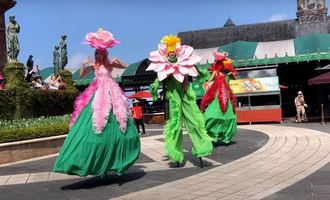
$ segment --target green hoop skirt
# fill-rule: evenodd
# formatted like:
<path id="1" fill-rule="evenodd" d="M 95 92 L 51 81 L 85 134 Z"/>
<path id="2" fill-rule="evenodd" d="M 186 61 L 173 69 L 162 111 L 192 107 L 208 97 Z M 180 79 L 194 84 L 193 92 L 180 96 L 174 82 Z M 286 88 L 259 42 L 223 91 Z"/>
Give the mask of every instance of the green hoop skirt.
<path id="1" fill-rule="evenodd" d="M 93 175 L 106 176 L 109 171 L 114 172 L 119 175 L 126 171 L 138 159 L 140 151 L 140 140 L 137 131 L 131 118 L 128 119 L 126 132 L 122 133 L 120 130 L 119 125 L 112 111 L 111 111 L 106 125 L 100 134 L 95 134 L 92 117 L 92 107 L 93 97 L 87 106 L 83 109 L 74 125 L 71 128 L 53 168 L 53 171 L 62 173 L 73 174 L 81 176 Z"/>
<path id="2" fill-rule="evenodd" d="M 209 135 L 216 140 L 222 139 L 220 140 L 226 144 L 230 143 L 230 142 L 235 135 L 237 130 L 237 117 L 236 113 L 234 113 L 231 100 L 229 98 L 228 100 L 228 104 L 227 109 L 225 113 L 222 113 L 220 107 L 219 102 L 217 97 L 218 95 L 217 93 L 213 101 L 209 104 L 204 113 L 205 125 Z"/>

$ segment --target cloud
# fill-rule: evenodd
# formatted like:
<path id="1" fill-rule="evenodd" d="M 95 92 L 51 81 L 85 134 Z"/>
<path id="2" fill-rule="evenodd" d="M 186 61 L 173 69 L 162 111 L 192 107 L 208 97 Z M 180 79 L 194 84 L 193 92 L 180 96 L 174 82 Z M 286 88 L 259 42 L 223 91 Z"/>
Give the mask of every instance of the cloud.
<path id="1" fill-rule="evenodd" d="M 81 66 L 81 64 L 83 61 L 87 56 L 86 54 L 82 53 L 78 52 L 80 53 L 76 53 L 69 57 L 68 61 L 68 65 L 67 63 L 66 68 L 80 68 Z"/>
<path id="2" fill-rule="evenodd" d="M 279 21 L 286 20 L 287 19 L 287 15 L 283 14 L 275 14 L 271 16 L 267 21 Z"/>

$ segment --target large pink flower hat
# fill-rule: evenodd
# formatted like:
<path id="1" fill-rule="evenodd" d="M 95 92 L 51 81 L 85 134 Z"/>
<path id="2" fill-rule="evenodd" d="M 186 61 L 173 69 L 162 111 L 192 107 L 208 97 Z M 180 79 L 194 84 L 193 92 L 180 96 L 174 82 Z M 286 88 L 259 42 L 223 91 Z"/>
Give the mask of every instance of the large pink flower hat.
<path id="1" fill-rule="evenodd" d="M 194 65 L 199 62 L 201 58 L 193 54 L 193 47 L 186 45 L 180 45 L 180 39 L 176 36 L 169 35 L 171 36 L 165 36 L 159 45 L 157 51 L 150 52 L 149 59 L 151 63 L 146 70 L 151 71 L 152 70 L 156 72 L 158 77 L 159 81 L 161 81 L 171 75 L 179 82 L 183 82 L 186 75 L 195 77 L 199 75 Z M 167 57 L 169 52 L 175 52 L 177 58 L 176 62 L 170 62 Z"/>
<path id="2" fill-rule="evenodd" d="M 90 45 L 92 47 L 98 49 L 104 49 L 111 48 L 120 43 L 120 42 L 116 40 L 111 32 L 103 30 L 101 27 L 96 33 L 88 33 L 85 38 L 86 39 L 86 43 Z"/>

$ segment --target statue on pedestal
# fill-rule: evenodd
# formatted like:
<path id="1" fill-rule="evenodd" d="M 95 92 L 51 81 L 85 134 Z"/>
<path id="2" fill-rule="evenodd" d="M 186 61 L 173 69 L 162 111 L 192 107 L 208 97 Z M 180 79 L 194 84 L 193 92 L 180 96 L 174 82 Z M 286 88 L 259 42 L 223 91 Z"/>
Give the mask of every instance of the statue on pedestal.
<path id="1" fill-rule="evenodd" d="M 58 75 L 60 71 L 60 59 L 59 46 L 55 46 L 54 49 L 53 53 L 53 57 L 54 73 L 56 75 Z"/>
<path id="2" fill-rule="evenodd" d="M 64 70 L 64 68 L 68 62 L 67 51 L 67 45 L 66 40 L 67 36 L 66 35 L 62 35 L 61 38 L 60 44 L 61 52 L 61 70 Z"/>
<path id="3" fill-rule="evenodd" d="M 19 53 L 20 47 L 18 38 L 18 34 L 20 31 L 20 27 L 18 23 L 16 22 L 15 17 L 16 16 L 11 16 L 9 17 L 10 21 L 8 25 L 6 30 L 7 46 L 7 50 L 8 60 L 9 62 L 16 61 Z"/>

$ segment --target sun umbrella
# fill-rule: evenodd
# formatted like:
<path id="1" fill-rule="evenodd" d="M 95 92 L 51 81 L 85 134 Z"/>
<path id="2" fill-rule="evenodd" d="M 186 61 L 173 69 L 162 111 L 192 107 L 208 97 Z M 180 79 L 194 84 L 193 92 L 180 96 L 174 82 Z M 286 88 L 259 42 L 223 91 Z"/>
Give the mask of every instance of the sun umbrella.
<path id="1" fill-rule="evenodd" d="M 130 96 L 127 97 L 131 99 L 134 98 L 152 98 L 152 96 L 150 92 L 146 91 L 140 91 Z"/>
<path id="2" fill-rule="evenodd" d="M 288 87 L 283 85 L 279 85 L 279 88 L 282 90 L 289 88 Z"/>

